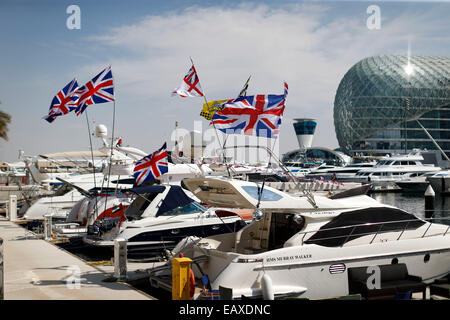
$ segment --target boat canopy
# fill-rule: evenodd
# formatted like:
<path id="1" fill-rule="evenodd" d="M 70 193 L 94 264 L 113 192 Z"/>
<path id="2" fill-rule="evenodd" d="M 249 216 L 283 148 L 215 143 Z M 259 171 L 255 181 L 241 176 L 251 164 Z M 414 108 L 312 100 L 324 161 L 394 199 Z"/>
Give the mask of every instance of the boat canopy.
<path id="1" fill-rule="evenodd" d="M 152 193 L 161 193 L 165 191 L 166 189 L 166 187 L 165 186 L 157 185 L 152 185 L 148 186 L 136 187 L 125 190 L 123 191 L 129 191 L 133 192 L 137 194 Z"/>
<path id="2" fill-rule="evenodd" d="M 179 207 L 184 206 L 193 202 L 194 202 L 194 200 L 188 197 L 185 193 L 180 186 L 171 186 L 169 191 L 164 198 L 156 214 L 156 216 L 173 209 Z"/>
<path id="3" fill-rule="evenodd" d="M 213 206 L 233 208 L 259 209 L 265 211 L 293 212 L 297 213 L 301 211 L 312 211 L 304 214 L 313 219 L 317 218 L 322 219 L 327 217 L 336 215 L 336 212 L 330 212 L 330 210 L 360 207 L 364 207 L 368 205 L 379 206 L 380 204 L 374 199 L 367 196 L 354 196 L 350 202 L 347 198 L 334 200 L 323 196 L 315 196 L 314 199 L 319 209 L 313 207 L 306 197 L 294 196 L 267 186 L 262 190 L 262 184 L 258 183 L 239 180 L 215 177 L 216 178 L 186 178 L 182 181 L 184 186 L 203 202 Z"/>
<path id="4" fill-rule="evenodd" d="M 54 153 L 42 154 L 38 155 L 42 158 L 47 159 L 60 159 L 64 158 L 65 159 L 84 158 L 89 160 L 93 157 L 97 157 L 104 158 L 108 157 L 108 154 L 100 151 L 70 151 L 66 152 L 60 152 Z"/>

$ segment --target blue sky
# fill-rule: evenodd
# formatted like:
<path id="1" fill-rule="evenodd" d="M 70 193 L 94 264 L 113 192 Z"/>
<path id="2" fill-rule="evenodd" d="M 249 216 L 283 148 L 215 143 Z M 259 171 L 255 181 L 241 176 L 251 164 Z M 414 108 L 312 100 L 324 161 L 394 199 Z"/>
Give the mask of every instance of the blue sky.
<path id="1" fill-rule="evenodd" d="M 184 99 L 169 96 L 189 68 L 189 56 L 194 59 L 202 86 L 208 99 L 232 98 L 238 93 L 248 76 L 253 75 L 248 94 L 281 94 L 283 81 L 287 81 L 290 88 L 285 115 L 280 132 L 279 150 L 281 154 L 298 147 L 292 124 L 292 118 L 309 117 L 319 119 L 314 145 L 338 148 L 333 121 L 333 101 L 339 82 L 350 67 L 367 56 L 382 54 L 406 54 L 409 44 L 412 54 L 449 56 L 450 49 L 450 2 L 330 1 L 150 1 L 58 1 L 54 0 L 14 1 L 2 0 L 0 4 L 0 108 L 12 115 L 8 142 L 0 141 L 0 160 L 16 161 L 19 148 L 29 155 L 61 151 L 88 149 L 89 142 L 85 118 L 69 114 L 50 124 L 41 119 L 47 112 L 52 97 L 75 76 L 81 86 L 108 65 L 112 65 L 116 95 L 116 114 L 115 135 L 123 136 L 124 142 L 150 152 L 159 147 L 166 140 L 171 147 L 170 137 L 176 120 L 187 130 L 194 130 L 194 121 L 199 121 L 205 131 L 209 124 L 199 116 L 202 100 L 197 98 Z M 88 109 L 89 120 L 111 127 L 113 104 L 92 105 Z M 81 30 L 68 30 L 66 8 L 73 3 L 81 8 Z M 366 8 L 373 3 L 381 8 L 381 30 L 368 30 Z"/>

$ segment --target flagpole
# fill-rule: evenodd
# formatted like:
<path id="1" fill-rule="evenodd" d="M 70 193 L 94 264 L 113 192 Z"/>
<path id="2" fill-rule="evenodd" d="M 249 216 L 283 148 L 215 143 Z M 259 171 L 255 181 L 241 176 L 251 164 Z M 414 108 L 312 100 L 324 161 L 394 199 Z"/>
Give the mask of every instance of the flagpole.
<path id="1" fill-rule="evenodd" d="M 116 109 L 115 105 L 116 103 L 116 99 L 114 95 L 113 108 L 113 118 L 112 129 L 111 142 L 110 155 L 108 171 L 108 177 L 107 188 L 109 188 L 110 178 L 111 173 L 112 159 L 114 144 L 115 123 L 115 119 Z M 106 198 L 105 205 L 105 212 L 107 208 L 107 200 Z M 114 78 L 111 70 L 111 76 L 114 84 Z M 117 179 L 117 185 L 118 185 L 120 179 Z M 117 190 L 117 186 L 116 187 Z"/>
<path id="2" fill-rule="evenodd" d="M 96 188 L 96 184 L 95 167 L 93 151 L 92 141 L 90 127 L 88 117 L 87 110 L 86 108 L 85 113 L 87 124 L 89 139 L 90 143 L 91 155 L 93 169 L 94 187 L 94 191 Z M 95 196 L 95 204 L 94 213 L 97 209 L 97 196 Z"/>
<path id="3" fill-rule="evenodd" d="M 115 100 L 114 98 L 113 105 L 113 116 L 112 133 L 111 140 L 110 157 L 110 161 L 108 171 L 108 181 L 107 186 L 109 189 L 110 175 L 111 173 L 112 157 L 114 145 L 114 140 L 115 122 Z"/>
<path id="4" fill-rule="evenodd" d="M 87 110 L 85 110 L 85 114 L 86 118 L 88 131 L 89 137 L 90 146 L 91 152 L 91 156 L 93 169 L 94 177 L 94 188 L 96 188 L 95 170 L 94 160 L 93 149 L 91 135 L 89 122 L 88 117 Z"/>
<path id="5" fill-rule="evenodd" d="M 258 202 L 256 207 L 259 208 L 260 203 L 264 188 L 266 179 L 265 178 L 263 179 L 262 188 L 258 190 Z M 269 158 L 267 168 L 268 169 L 271 163 L 271 159 L 273 154 L 273 150 L 279 135 L 279 133 L 278 133 L 275 138 L 271 149 L 270 150 Z M 284 100 L 283 102 L 285 107 L 287 93 L 286 86 L 286 82 L 284 82 L 285 86 L 284 91 Z"/>
<path id="6" fill-rule="evenodd" d="M 243 89 L 241 91 L 236 98 L 236 99 L 240 97 L 244 92 L 245 94 L 248 87 L 248 84 L 251 78 L 251 75 L 250 75 L 245 84 Z M 225 149 L 225 146 L 229 135 L 226 135 L 224 140 L 223 147 L 221 148 Z M 207 106 L 208 108 L 208 105 Z M 209 113 L 209 110 L 208 111 Z"/>
<path id="7" fill-rule="evenodd" d="M 219 137 L 216 126 L 215 125 L 213 121 L 211 119 L 211 122 L 213 125 L 216 135 L 220 147 L 221 147 L 224 159 L 225 164 L 226 164 L 225 153 L 224 148 L 223 148 L 221 143 Z M 211 114 L 211 113 L 206 97 L 204 93 L 203 92 L 203 97 L 205 101 L 208 111 L 209 114 Z M 192 59 L 190 56 L 190 58 L 192 65 L 193 67 L 194 65 L 194 64 Z M 198 77 L 198 78 L 200 84 L 200 77 Z M 197 75 L 198 76 L 198 72 Z"/>

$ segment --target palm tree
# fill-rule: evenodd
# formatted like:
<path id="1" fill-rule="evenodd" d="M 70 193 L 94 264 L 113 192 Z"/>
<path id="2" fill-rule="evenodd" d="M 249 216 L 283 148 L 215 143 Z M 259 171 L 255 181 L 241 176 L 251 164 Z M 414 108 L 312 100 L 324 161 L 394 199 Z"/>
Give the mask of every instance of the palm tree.
<path id="1" fill-rule="evenodd" d="M 5 139 L 3 140 L 8 140 L 8 135 L 7 137 L 8 129 L 8 124 L 9 124 L 11 120 L 11 116 L 8 114 L 0 110 L 0 138 Z"/>

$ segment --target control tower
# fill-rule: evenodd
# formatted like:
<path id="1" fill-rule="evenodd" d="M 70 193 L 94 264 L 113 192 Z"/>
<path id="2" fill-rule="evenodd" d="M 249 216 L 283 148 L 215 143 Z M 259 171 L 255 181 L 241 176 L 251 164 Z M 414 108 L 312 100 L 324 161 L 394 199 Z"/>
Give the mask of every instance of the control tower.
<path id="1" fill-rule="evenodd" d="M 294 119 L 294 122 L 295 121 L 293 125 L 296 133 L 300 149 L 306 149 L 311 147 L 312 146 L 312 142 L 317 124 L 317 122 L 315 119 L 305 118 L 300 118 L 298 119 Z"/>

